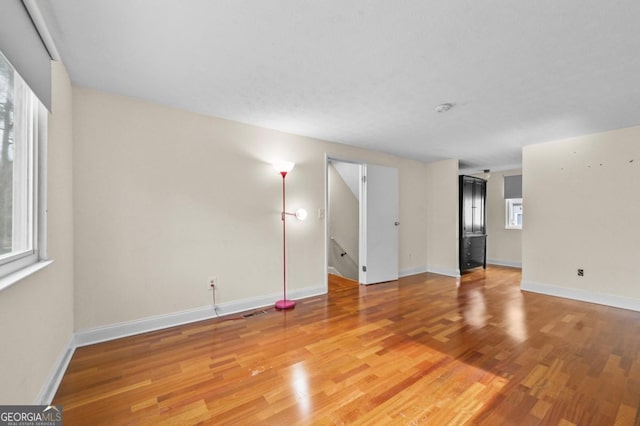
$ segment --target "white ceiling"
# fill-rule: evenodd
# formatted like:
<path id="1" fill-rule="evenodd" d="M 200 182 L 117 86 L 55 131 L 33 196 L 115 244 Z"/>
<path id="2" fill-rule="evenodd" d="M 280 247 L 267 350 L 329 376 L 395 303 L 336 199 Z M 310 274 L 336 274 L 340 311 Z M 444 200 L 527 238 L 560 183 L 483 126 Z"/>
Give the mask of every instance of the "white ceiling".
<path id="1" fill-rule="evenodd" d="M 36 0 L 74 84 L 148 100 L 188 110 L 288 132 L 383 151 L 427 161 L 449 158 L 460 158 L 462 169 L 507 168 L 521 163 L 521 149 L 524 145 L 640 124 L 640 2 L 636 0 L 548 0 L 526 1 L 500 0 L 134 0 Z M 435 113 L 435 106 L 446 101 L 456 106 L 448 113 Z"/>

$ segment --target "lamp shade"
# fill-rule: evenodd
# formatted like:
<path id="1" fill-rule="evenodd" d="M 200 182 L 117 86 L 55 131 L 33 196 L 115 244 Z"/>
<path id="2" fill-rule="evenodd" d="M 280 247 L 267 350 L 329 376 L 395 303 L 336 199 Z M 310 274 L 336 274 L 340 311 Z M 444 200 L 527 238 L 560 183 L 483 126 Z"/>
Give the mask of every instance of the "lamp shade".
<path id="1" fill-rule="evenodd" d="M 294 167 L 295 163 L 287 161 L 278 161 L 273 163 L 272 164 L 274 168 L 274 169 L 280 173 L 287 173 L 291 171 Z"/>
<path id="2" fill-rule="evenodd" d="M 299 208 L 295 213 L 296 218 L 299 220 L 304 220 L 307 218 L 308 214 L 308 212 L 303 208 Z"/>

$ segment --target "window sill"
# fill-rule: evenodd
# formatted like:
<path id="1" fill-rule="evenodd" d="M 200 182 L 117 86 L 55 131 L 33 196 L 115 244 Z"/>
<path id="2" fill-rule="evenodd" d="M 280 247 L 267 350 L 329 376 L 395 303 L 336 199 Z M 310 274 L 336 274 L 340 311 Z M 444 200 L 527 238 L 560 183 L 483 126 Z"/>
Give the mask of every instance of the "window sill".
<path id="1" fill-rule="evenodd" d="M 25 278 L 48 266 L 54 262 L 54 260 L 44 260 L 28 266 L 10 274 L 4 277 L 0 278 L 0 292 L 10 287 Z"/>

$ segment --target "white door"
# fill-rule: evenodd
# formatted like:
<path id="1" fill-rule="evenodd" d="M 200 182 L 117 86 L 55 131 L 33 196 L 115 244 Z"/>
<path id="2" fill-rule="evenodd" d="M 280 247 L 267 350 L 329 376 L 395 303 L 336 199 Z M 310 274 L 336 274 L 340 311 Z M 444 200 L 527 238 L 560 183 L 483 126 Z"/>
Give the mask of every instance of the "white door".
<path id="1" fill-rule="evenodd" d="M 398 176 L 398 169 L 389 167 L 367 164 L 363 164 L 362 169 L 363 177 L 361 185 L 360 234 L 360 262 L 359 281 L 363 284 L 370 284 L 394 280 L 398 280 L 399 213 Z"/>

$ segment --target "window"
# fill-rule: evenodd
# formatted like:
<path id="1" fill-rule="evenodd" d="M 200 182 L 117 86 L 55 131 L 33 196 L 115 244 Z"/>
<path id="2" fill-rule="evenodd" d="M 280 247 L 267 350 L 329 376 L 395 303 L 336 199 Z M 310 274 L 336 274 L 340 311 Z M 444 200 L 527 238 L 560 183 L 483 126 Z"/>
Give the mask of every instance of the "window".
<path id="1" fill-rule="evenodd" d="M 522 177 L 522 175 L 510 175 L 508 176 L 504 176 L 504 196 L 506 209 L 505 210 L 505 229 L 522 229 L 523 213 Z"/>
<path id="2" fill-rule="evenodd" d="M 522 229 L 523 203 L 521 198 L 514 198 L 510 199 L 506 199 L 506 229 Z"/>
<path id="3" fill-rule="evenodd" d="M 45 258 L 44 183 L 44 149 L 46 141 L 46 132 L 47 112 L 41 103 L 0 52 L 0 279 Z"/>

